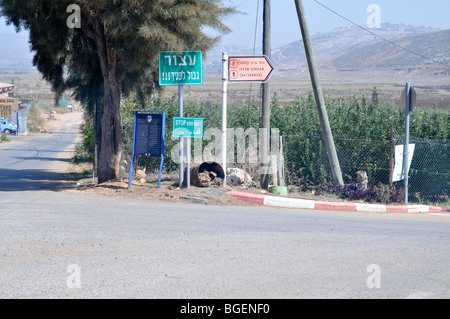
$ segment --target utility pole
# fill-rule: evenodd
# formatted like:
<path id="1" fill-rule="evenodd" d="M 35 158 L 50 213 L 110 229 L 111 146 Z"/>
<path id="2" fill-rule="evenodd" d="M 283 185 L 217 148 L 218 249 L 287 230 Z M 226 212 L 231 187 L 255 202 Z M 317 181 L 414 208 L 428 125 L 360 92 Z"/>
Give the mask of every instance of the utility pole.
<path id="1" fill-rule="evenodd" d="M 325 142 L 327 152 L 331 168 L 333 179 L 336 184 L 343 185 L 343 181 L 342 174 L 334 143 L 333 136 L 331 130 L 321 87 L 319 80 L 310 36 L 304 8 L 301 0 L 294 0 L 296 7 L 298 17 L 303 39 L 312 85 L 317 106 L 322 130 Z"/>
<path id="2" fill-rule="evenodd" d="M 260 184 L 262 189 L 268 189 L 269 185 L 269 166 L 270 134 L 270 84 L 268 80 L 266 83 L 262 84 L 262 133 L 260 137 L 261 141 L 260 155 L 261 163 L 261 180 Z M 270 60 L 271 56 L 271 0 L 264 0 L 263 19 L 263 55 L 267 56 Z"/>

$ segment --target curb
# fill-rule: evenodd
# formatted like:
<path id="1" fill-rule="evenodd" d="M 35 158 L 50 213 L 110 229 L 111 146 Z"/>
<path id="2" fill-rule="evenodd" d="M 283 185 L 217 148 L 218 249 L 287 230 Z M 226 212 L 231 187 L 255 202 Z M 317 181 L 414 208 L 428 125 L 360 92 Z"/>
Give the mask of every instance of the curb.
<path id="1" fill-rule="evenodd" d="M 231 191 L 229 195 L 240 200 L 257 204 L 285 208 L 292 208 L 318 210 L 336 211 L 359 212 L 395 213 L 439 213 L 450 212 L 450 207 L 438 207 L 422 205 L 390 205 L 372 204 L 358 203 L 336 202 L 317 201 L 284 197 L 246 193 Z"/>

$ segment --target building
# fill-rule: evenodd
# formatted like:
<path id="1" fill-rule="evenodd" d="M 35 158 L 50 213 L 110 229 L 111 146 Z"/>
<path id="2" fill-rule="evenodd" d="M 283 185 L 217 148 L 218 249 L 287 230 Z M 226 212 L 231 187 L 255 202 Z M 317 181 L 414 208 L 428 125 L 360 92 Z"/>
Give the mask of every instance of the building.
<path id="1" fill-rule="evenodd" d="M 18 107 L 19 103 L 18 99 L 9 96 L 14 91 L 15 87 L 13 84 L 0 83 L 0 116 L 6 118 L 6 119 L 10 119 L 12 114 L 18 111 Z"/>

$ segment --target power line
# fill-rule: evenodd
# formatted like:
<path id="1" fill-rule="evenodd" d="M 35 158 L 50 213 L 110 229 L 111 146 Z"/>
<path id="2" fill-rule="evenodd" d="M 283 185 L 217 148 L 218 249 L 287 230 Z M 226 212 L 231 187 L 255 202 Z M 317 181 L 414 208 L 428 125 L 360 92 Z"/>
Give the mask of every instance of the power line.
<path id="1" fill-rule="evenodd" d="M 399 48 L 412 54 L 422 58 L 444 66 L 446 67 L 450 67 L 450 65 L 443 63 L 432 58 L 416 52 L 402 46 L 390 40 L 385 38 L 362 26 L 356 23 L 342 15 L 330 8 L 320 2 L 316 0 L 312 0 L 329 11 L 345 20 L 350 23 L 363 30 L 386 42 Z"/>

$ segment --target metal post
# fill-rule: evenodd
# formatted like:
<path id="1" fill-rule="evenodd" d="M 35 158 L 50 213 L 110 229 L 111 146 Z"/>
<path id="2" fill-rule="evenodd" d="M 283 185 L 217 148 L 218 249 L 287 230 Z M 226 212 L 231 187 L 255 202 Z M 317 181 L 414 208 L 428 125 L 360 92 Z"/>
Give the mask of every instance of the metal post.
<path id="1" fill-rule="evenodd" d="M 192 138 L 188 137 L 186 139 L 186 167 L 187 165 L 186 172 L 186 183 L 188 190 L 190 187 L 190 173 L 191 155 L 191 139 Z M 186 117 L 190 117 L 190 114 L 188 113 L 187 112 Z"/>
<path id="2" fill-rule="evenodd" d="M 184 144 L 183 142 L 184 138 L 180 136 L 179 141 L 180 146 L 179 153 L 180 156 L 179 161 L 179 179 L 180 179 L 179 183 L 179 187 L 182 188 L 183 187 L 184 179 L 184 167 L 183 150 Z M 180 85 L 178 86 L 179 90 L 179 117 L 183 117 L 183 87 L 184 86 Z"/>
<path id="3" fill-rule="evenodd" d="M 222 110 L 222 145 L 221 143 L 222 149 L 221 151 L 222 155 L 222 167 L 224 172 L 224 176 L 223 185 L 226 186 L 226 179 L 227 175 L 226 172 L 227 162 L 226 164 L 227 156 L 227 99 L 227 95 L 228 73 L 228 57 L 227 53 L 223 53 L 222 56 L 222 93 L 223 97 Z"/>
<path id="4" fill-rule="evenodd" d="M 260 173 L 261 180 L 260 184 L 263 189 L 268 189 L 269 185 L 269 170 L 268 166 L 270 163 L 269 149 L 270 149 L 269 143 L 270 139 L 270 118 L 271 114 L 270 105 L 270 85 L 269 81 L 262 85 L 262 121 L 261 125 L 263 134 L 260 138 L 262 139 L 261 144 L 261 175 Z M 271 0 L 264 0 L 263 19 L 263 55 L 267 56 L 270 60 L 271 56 Z"/>
<path id="5" fill-rule="evenodd" d="M 403 166 L 402 170 L 404 178 L 405 196 L 405 204 L 408 204 L 408 193 L 409 169 L 408 165 L 409 159 L 408 161 L 409 153 L 409 131 L 410 121 L 411 99 L 411 87 L 410 82 L 406 84 L 405 119 L 405 139 L 403 153 Z"/>
<path id="6" fill-rule="evenodd" d="M 333 177 L 335 183 L 342 185 L 344 184 L 341 170 L 332 134 L 326 109 L 321 86 L 320 84 L 317 70 L 310 36 L 304 8 L 301 0 L 294 0 L 302 34 L 311 80 L 319 115 L 326 148 L 330 164 Z"/>

